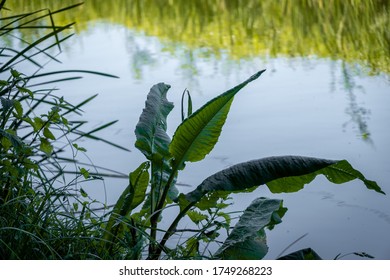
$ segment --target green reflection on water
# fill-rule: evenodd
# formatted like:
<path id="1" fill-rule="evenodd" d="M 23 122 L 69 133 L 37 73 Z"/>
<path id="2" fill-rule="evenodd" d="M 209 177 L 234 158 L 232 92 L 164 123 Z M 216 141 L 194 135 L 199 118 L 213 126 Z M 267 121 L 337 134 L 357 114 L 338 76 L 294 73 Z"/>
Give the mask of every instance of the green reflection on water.
<path id="1" fill-rule="evenodd" d="M 225 52 L 233 59 L 249 59 L 256 56 L 271 57 L 288 56 L 286 57 L 309 56 L 329 58 L 363 66 L 371 74 L 390 73 L 390 1 L 368 0 L 308 0 L 296 1 L 282 0 L 278 1 L 270 0 L 213 0 L 120 0 L 110 1 L 86 0 L 84 5 L 76 11 L 57 15 L 57 23 L 75 20 L 78 24 L 78 32 L 86 29 L 89 23 L 104 20 L 112 23 L 124 25 L 132 29 L 140 30 L 148 35 L 158 36 L 162 41 L 183 43 L 190 49 L 204 48 L 212 54 L 218 56 Z M 75 0 L 49 1 L 40 0 L 8 0 L 6 6 L 15 12 L 30 11 L 48 7 L 54 9 L 79 2 Z M 176 44 L 166 44 L 170 48 L 176 48 Z"/>

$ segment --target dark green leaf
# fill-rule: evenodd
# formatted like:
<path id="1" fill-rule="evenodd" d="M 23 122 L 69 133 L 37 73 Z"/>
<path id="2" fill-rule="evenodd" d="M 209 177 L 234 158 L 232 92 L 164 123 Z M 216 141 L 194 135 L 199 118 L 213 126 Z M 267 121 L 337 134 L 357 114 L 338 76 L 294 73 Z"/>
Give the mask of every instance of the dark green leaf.
<path id="1" fill-rule="evenodd" d="M 281 200 L 264 198 L 258 198 L 253 201 L 240 218 L 230 235 L 227 238 L 223 244 L 218 250 L 215 255 L 216 258 L 223 259 L 241 260 L 262 259 L 268 251 L 264 229 L 271 222 L 272 214 L 276 211 L 278 211 L 281 206 Z"/>
<path id="2" fill-rule="evenodd" d="M 11 73 L 14 78 L 19 78 L 21 76 L 21 72 L 20 74 L 17 70 L 11 69 L 10 73 L 11 71 Z"/>
<path id="3" fill-rule="evenodd" d="M 16 135 L 14 131 L 7 131 L 0 128 L 0 138 L 5 137 L 3 138 L 8 139 L 14 148 L 18 150 L 19 149 L 23 147 L 23 143 L 20 138 Z"/>
<path id="4" fill-rule="evenodd" d="M 166 118 L 174 106 L 173 103 L 169 102 L 166 97 L 168 91 L 170 87 L 168 84 L 160 83 L 153 86 L 150 91 L 147 98 L 146 103 L 135 130 L 136 137 L 137 139 L 135 145 L 148 159 L 154 162 L 160 162 L 164 158 L 170 158 L 168 147 L 170 139 L 166 132 L 167 126 L 167 122 Z"/>
<path id="5" fill-rule="evenodd" d="M 144 163 L 140 165 L 141 166 L 134 171 L 135 172 L 130 173 L 130 177 L 131 193 L 134 193 L 134 197 L 131 203 L 127 207 L 126 204 L 128 203 L 125 203 L 123 208 L 121 212 L 122 214 L 126 214 L 127 213 L 139 205 L 144 201 L 145 197 L 146 190 L 149 182 L 149 175 L 148 170 L 149 166 L 149 162 L 144 162 Z"/>
<path id="6" fill-rule="evenodd" d="M 10 99 L 6 98 L 0 97 L 1 105 L 2 105 L 3 113 L 4 114 L 10 109 L 14 106 L 14 101 Z"/>
<path id="7" fill-rule="evenodd" d="M 255 160 L 235 165 L 214 174 L 207 178 L 193 191 L 185 195 L 181 194 L 179 200 L 182 207 L 186 207 L 186 203 L 196 203 L 202 199 L 205 195 L 217 191 L 240 192 L 252 187 L 267 184 L 272 192 L 292 192 L 297 191 L 302 188 L 305 184 L 309 183 L 319 174 L 325 175 L 327 179 L 334 183 L 343 183 L 355 179 L 361 179 L 368 189 L 372 189 L 380 193 L 384 193 L 376 183 L 367 179 L 359 172 L 351 167 L 351 165 L 345 160 L 340 161 L 314 158 L 297 156 L 279 156 Z"/>
<path id="8" fill-rule="evenodd" d="M 82 196 L 82 197 L 86 198 L 88 195 L 82 188 L 80 188 L 80 192 Z"/>
<path id="9" fill-rule="evenodd" d="M 307 249 L 302 249 L 292 253 L 279 258 L 277 259 L 280 260 L 320 260 L 322 259 L 315 251 L 310 248 L 305 248 Z"/>

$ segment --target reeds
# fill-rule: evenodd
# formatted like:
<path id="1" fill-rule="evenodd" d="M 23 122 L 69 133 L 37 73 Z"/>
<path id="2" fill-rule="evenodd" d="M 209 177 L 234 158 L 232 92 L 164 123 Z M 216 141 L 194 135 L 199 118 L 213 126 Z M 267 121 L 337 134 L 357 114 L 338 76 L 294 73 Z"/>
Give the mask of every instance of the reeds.
<path id="1" fill-rule="evenodd" d="M 93 74 L 108 77 L 117 77 L 109 74 L 85 70 L 66 70 L 54 72 L 44 72 L 44 66 L 47 61 L 60 62 L 56 57 L 62 51 L 61 44 L 72 36 L 74 23 L 56 24 L 56 15 L 66 13 L 70 10 L 79 8 L 80 3 L 52 11 L 48 9 L 14 15 L 8 10 L 6 1 L 0 2 L 0 97 L 1 101 L 0 114 L 0 259 L 98 259 L 96 242 L 102 233 L 100 227 L 106 217 L 94 208 L 107 209 L 107 206 L 94 200 L 80 187 L 80 183 L 87 181 L 100 180 L 105 176 L 127 177 L 126 175 L 78 161 L 77 154 L 87 152 L 78 144 L 81 138 L 86 138 L 101 141 L 123 150 L 127 149 L 97 136 L 96 132 L 111 126 L 115 121 L 108 122 L 90 131 L 84 131 L 86 123 L 82 118 L 82 107 L 93 100 L 96 95 L 90 97 L 75 105 L 70 103 L 55 90 L 47 86 L 81 78 L 80 74 Z M 35 36 L 29 39 L 20 36 L 21 32 L 27 29 Z M 33 69 L 32 73 L 23 73 L 25 69 Z M 96 170 L 89 173 L 89 169 Z"/>

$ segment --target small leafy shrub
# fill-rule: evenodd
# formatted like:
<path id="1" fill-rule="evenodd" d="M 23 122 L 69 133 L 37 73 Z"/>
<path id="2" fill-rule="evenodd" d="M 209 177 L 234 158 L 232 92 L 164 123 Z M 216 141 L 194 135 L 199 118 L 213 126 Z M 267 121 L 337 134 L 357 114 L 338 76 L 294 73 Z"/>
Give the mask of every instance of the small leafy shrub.
<path id="1" fill-rule="evenodd" d="M 231 216 L 223 211 L 230 194 L 236 192 L 249 192 L 261 185 L 266 185 L 272 193 L 297 192 L 319 175 L 324 175 L 330 182 L 339 184 L 356 179 L 361 180 L 367 188 L 383 194 L 381 189 L 375 182 L 368 180 L 345 160 L 332 160 L 295 156 L 286 156 L 272 157 L 249 161 L 229 167 L 207 178 L 192 191 L 186 194 L 179 193 L 175 185 L 179 171 L 185 168 L 187 163 L 199 161 L 209 154 L 217 142 L 235 96 L 242 88 L 259 77 L 265 70 L 257 73 L 242 83 L 211 100 L 193 114 L 190 95 L 186 90 L 183 94 L 182 105 L 183 122 L 177 127 L 172 140 L 167 133 L 167 116 L 175 106 L 166 99 L 170 86 L 163 83 L 156 84 L 151 89 L 147 97 L 146 103 L 135 130 L 136 138 L 135 146 L 144 154 L 147 160 L 129 175 L 129 184 L 118 200 L 107 222 L 102 240 L 101 254 L 116 254 L 120 252 L 127 258 L 137 258 L 157 259 L 161 258 L 262 259 L 268 251 L 265 228 L 272 229 L 281 219 L 286 211 L 281 200 L 261 197 L 254 200 L 243 212 L 235 226 L 231 229 Z M 188 231 L 185 240 L 171 248 L 166 245 L 170 238 L 184 234 L 176 227 L 183 218 L 191 220 L 198 229 Z M 166 210 L 172 206 L 180 210 L 166 229 L 159 226 Z M 201 245 L 206 248 L 210 242 L 216 242 L 221 230 L 227 231 L 228 236 L 216 252 L 207 252 Z M 317 254 L 309 248 L 282 258 L 320 258 Z M 185 118 L 183 101 L 188 96 L 187 117 Z"/>

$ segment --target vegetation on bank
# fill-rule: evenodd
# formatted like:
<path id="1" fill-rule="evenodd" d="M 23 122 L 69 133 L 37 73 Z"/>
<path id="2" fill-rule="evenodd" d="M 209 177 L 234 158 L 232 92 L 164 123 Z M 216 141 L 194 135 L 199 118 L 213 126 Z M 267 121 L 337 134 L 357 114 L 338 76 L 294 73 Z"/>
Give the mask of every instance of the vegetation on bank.
<path id="1" fill-rule="evenodd" d="M 390 2 L 370 0 L 325 1 L 311 0 L 304 1 L 242 0 L 218 0 L 214 1 L 200 0 L 193 1 L 179 0 L 172 1 L 166 0 L 116 0 L 115 4 L 109 1 L 87 0 L 83 7 L 70 13 L 62 13 L 58 18 L 60 25 L 77 19 L 79 31 L 83 30 L 92 22 L 106 21 L 125 26 L 159 38 L 166 43 L 166 48 L 175 53 L 176 43 L 183 43 L 190 49 L 204 49 L 204 55 L 220 55 L 225 52 L 233 59 L 260 57 L 278 57 L 282 56 L 295 57 L 315 56 L 321 58 L 329 58 L 363 66 L 371 73 L 376 74 L 381 72 L 390 73 Z M 16 12 L 23 12 L 45 8 L 58 9 L 63 5 L 71 5 L 81 2 L 77 0 L 55 1 L 31 0 L 27 2 L 22 0 L 15 0 L 9 3 L 9 7 Z M 26 39 L 30 36 L 31 32 L 25 32 Z"/>
<path id="2" fill-rule="evenodd" d="M 126 149 L 96 136 L 97 131 L 110 128 L 112 121 L 91 131 L 85 131 L 81 108 L 96 97 L 91 97 L 76 105 L 70 103 L 49 86 L 65 80 L 57 74 L 87 73 L 110 77 L 114 76 L 91 71 L 77 70 L 46 73 L 38 58 L 42 57 L 56 61 L 53 50 L 61 51 L 61 43 L 69 37 L 72 24 L 57 23 L 56 17 L 79 6 L 75 5 L 65 8 L 5 16 L 0 19 L 0 40 L 18 40 L 22 48 L 2 46 L 0 50 L 0 115 L 0 259 L 262 259 L 267 253 L 266 230 L 272 230 L 282 219 L 287 210 L 281 200 L 262 197 L 256 198 L 241 214 L 235 224 L 228 209 L 231 193 L 249 192 L 261 186 L 267 187 L 272 193 L 297 192 L 319 175 L 324 175 L 330 182 L 338 184 L 358 179 L 369 189 L 383 194 L 381 188 L 373 181 L 368 180 L 345 160 L 332 160 L 294 156 L 271 157 L 240 163 L 210 176 L 189 193 L 179 193 L 175 186 L 180 171 L 209 154 L 217 142 L 235 97 L 242 88 L 258 79 L 265 70 L 260 71 L 238 85 L 217 96 L 193 113 L 190 92 L 183 91 L 182 119 L 173 136 L 167 135 L 167 117 L 175 105 L 166 98 L 170 85 L 159 83 L 151 88 L 138 122 L 135 126 L 136 146 L 146 157 L 136 170 L 129 172 L 128 184 L 114 206 L 110 208 L 90 198 L 80 186 L 81 181 L 100 180 L 113 174 L 91 173 L 87 165 L 78 160 L 77 155 L 88 151 L 78 143 L 81 138 L 101 140 L 117 148 Z M 282 259 L 319 259 L 318 254 L 309 248 L 282 257 Z M 37 37 L 30 42 L 19 36 L 21 31 L 38 27 Z M 22 70 L 25 63 L 36 66 L 34 74 L 25 75 Z M 162 219 L 168 219 L 167 210 L 177 211 L 166 228 L 162 224 Z M 178 228 L 183 219 L 194 227 Z M 0 4 L 2 13 L 8 3 L 3 0 Z M 212 243 L 220 247 L 215 251 L 209 249 Z M 79 76 L 68 76 L 65 81 L 75 79 Z M 43 77 L 47 80 L 36 84 L 36 80 Z M 356 253 L 363 257 L 372 257 L 364 253 Z M 173 237 L 181 237 L 172 245 Z M 73 172 L 64 166 L 74 166 Z M 106 210 L 105 214 L 100 212 L 101 207 Z"/>

